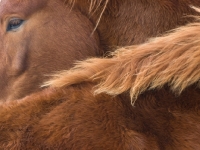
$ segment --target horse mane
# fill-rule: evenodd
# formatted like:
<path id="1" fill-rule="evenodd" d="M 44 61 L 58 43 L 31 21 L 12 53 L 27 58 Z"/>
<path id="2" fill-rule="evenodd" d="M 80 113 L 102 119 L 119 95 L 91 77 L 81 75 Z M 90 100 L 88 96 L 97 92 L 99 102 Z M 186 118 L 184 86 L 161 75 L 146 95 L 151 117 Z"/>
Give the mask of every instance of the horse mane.
<path id="1" fill-rule="evenodd" d="M 95 10 L 99 8 L 100 5 L 105 5 L 106 3 L 106 6 L 109 1 L 110 0 L 88 0 L 87 2 L 89 5 L 89 12 L 95 11 Z M 74 6 L 75 3 L 79 3 L 79 1 L 84 1 L 82 0 L 64 0 L 64 3 L 71 4 L 69 5 Z"/>
<path id="2" fill-rule="evenodd" d="M 99 9 L 100 9 L 100 11 L 98 19 L 96 20 L 96 24 L 93 30 L 93 34 L 94 32 L 97 28 L 99 24 L 103 14 L 104 13 L 106 8 L 107 8 L 108 2 L 111 0 L 88 0 L 87 3 L 89 5 L 88 12 L 91 16 L 92 15 Z M 68 4 L 73 8 L 75 4 L 80 2 L 81 1 L 83 2 L 83 0 L 64 0 L 65 1 L 63 2 Z M 102 8 L 99 7 L 102 5 Z"/>
<path id="3" fill-rule="evenodd" d="M 140 45 L 124 47 L 117 50 L 111 54 L 112 58 L 93 58 L 83 61 L 77 62 L 76 66 L 68 71 L 63 71 L 55 75 L 54 74 L 52 79 L 44 84 L 43 86 L 61 87 L 84 82 L 95 82 L 97 83 L 95 94 L 104 93 L 112 95 L 117 95 L 129 90 L 131 98 L 136 101 L 138 95 L 145 91 L 162 87 L 167 84 L 173 92 L 180 94 L 184 89 L 193 84 L 197 83 L 197 87 L 200 87 L 200 47 L 200 26 L 200 17 L 197 17 L 197 22 L 188 24 L 188 25 L 178 28 L 163 36 L 151 39 L 146 43 Z"/>

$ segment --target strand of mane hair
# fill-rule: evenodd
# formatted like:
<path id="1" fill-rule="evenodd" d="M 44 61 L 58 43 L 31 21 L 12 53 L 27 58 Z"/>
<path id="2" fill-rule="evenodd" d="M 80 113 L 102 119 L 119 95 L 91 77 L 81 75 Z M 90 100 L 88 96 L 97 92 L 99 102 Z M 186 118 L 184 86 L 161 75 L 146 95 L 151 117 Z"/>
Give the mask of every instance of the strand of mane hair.
<path id="1" fill-rule="evenodd" d="M 46 86 L 61 87 L 88 81 L 97 83 L 95 94 L 104 93 L 112 95 L 117 95 L 129 90 L 130 91 L 130 95 L 133 101 L 137 99 L 138 95 L 147 90 L 164 87 L 166 84 L 170 86 L 171 90 L 178 94 L 179 94 L 186 88 L 191 85 L 196 84 L 200 87 L 200 48 L 200 28 L 199 17 L 196 22 L 187 25 L 174 30 L 164 36 L 151 39 L 146 43 L 141 45 L 121 48 L 111 54 L 113 58 L 93 58 L 77 63 L 75 67 L 67 71 L 61 72 L 53 76 L 53 79 L 44 84 Z"/>

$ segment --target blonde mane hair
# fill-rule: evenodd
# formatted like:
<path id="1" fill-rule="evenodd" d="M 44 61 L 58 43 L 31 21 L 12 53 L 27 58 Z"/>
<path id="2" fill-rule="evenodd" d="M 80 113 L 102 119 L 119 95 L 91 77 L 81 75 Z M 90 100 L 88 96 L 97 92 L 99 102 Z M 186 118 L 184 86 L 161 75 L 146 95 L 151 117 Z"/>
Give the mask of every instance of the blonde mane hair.
<path id="1" fill-rule="evenodd" d="M 96 82 L 96 87 L 95 94 L 106 93 L 114 96 L 129 90 L 132 101 L 133 102 L 137 99 L 138 95 L 145 91 L 162 87 L 167 84 L 175 93 L 179 94 L 186 88 L 191 85 L 196 84 L 200 87 L 200 24 L 200 18 L 197 18 L 197 22 L 189 24 L 185 26 L 176 29 L 166 35 L 149 40 L 148 42 L 141 45 L 124 47 L 117 50 L 111 54 L 112 58 L 93 58 L 77 63 L 75 67 L 67 71 L 64 71 L 55 75 L 50 81 L 46 82 L 44 86 L 61 87 L 84 82 Z"/>
<path id="2" fill-rule="evenodd" d="M 96 24 L 93 30 L 92 35 L 97 28 L 99 24 L 103 14 L 104 13 L 106 8 L 107 8 L 108 2 L 111 0 L 89 0 L 87 1 L 89 5 L 88 13 L 91 15 L 92 15 L 99 9 L 100 9 L 100 13 L 98 19 L 96 20 Z M 74 5 L 80 1 L 80 0 L 64 0 L 64 3 L 66 3 L 70 5 L 71 5 L 72 9 Z M 99 7 L 102 5 L 102 8 Z M 84 0 L 81 0 L 82 1 Z"/>

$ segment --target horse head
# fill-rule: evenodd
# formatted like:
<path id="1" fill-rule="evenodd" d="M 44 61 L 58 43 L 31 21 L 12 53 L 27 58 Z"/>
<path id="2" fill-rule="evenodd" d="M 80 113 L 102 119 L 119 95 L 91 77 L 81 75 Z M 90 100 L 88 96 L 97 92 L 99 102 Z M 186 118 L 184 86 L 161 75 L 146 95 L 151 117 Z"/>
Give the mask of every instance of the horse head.
<path id="1" fill-rule="evenodd" d="M 94 27 L 87 17 L 86 17 L 76 10 L 66 6 L 62 1 L 48 0 L 33 0 L 25 1 L 2 0 L 0 4 L 0 16 L 1 20 L 0 31 L 0 60 L 1 64 L 0 69 L 0 99 L 9 100 L 23 97 L 39 89 L 41 83 L 48 77 L 44 76 L 56 71 L 70 68 L 75 60 L 80 60 L 90 56 L 95 56 L 99 55 L 99 41 L 97 33 L 91 34 Z"/>

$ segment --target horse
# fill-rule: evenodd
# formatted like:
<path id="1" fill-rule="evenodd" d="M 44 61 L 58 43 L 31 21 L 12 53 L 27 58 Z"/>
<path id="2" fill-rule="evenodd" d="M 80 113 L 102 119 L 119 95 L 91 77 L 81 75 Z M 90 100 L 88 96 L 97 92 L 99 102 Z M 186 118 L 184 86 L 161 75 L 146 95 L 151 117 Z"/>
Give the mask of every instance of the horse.
<path id="1" fill-rule="evenodd" d="M 95 58 L 80 62 L 73 68 L 57 75 L 46 84 L 47 88 L 41 91 L 28 96 L 18 101 L 10 101 L 0 105 L 0 145 L 2 149 L 63 149 L 67 150 L 86 149 L 122 149 L 129 150 L 152 149 L 156 150 L 163 149 L 179 149 L 183 150 L 194 149 L 199 149 L 200 145 L 199 141 L 200 137 L 200 119 L 199 115 L 200 107 L 200 31 L 200 17 L 198 21 L 176 29 L 171 32 L 160 37 L 154 38 L 143 44 L 139 45 L 125 47 L 113 52 L 111 58 Z M 127 96 L 127 92 L 135 102 L 131 104 L 130 100 Z"/>
<path id="2" fill-rule="evenodd" d="M 113 0 L 76 0 L 70 0 L 71 4 L 79 9 L 84 13 L 96 24 L 96 28 L 100 36 L 101 44 L 106 52 L 115 50 L 120 47 L 133 45 L 136 44 L 140 44 L 144 42 L 149 38 L 154 37 L 161 35 L 167 31 L 175 28 L 179 26 L 184 25 L 195 20 L 188 16 L 195 15 L 199 15 L 198 12 L 191 8 L 191 6 L 200 6 L 200 2 L 195 0 L 167 0 L 169 1 L 161 0 L 156 1 L 152 0 L 140 0 L 142 1 L 134 0 L 125 0 L 121 1 Z"/>
<path id="3" fill-rule="evenodd" d="M 110 0 L 59 0 L 52 2 L 54 0 L 37 0 L 28 2 L 27 0 L 18 0 L 14 1 L 8 0 L 2 0 L 0 4 L 0 16 L 2 20 L 0 35 L 1 42 L 0 61 L 0 101 L 5 101 L 19 99 L 37 91 L 42 90 L 40 86 L 43 82 L 49 79 L 49 75 L 57 71 L 66 70 L 73 66 L 73 62 L 91 57 L 97 56 L 101 57 L 107 55 L 108 51 L 113 51 L 118 47 L 128 46 L 145 42 L 150 37 L 157 36 L 165 32 L 178 26 L 182 25 L 195 20 L 189 15 L 194 15 L 199 14 L 189 5 L 200 6 L 200 2 L 195 0 L 172 0 L 166 1 L 160 0 L 157 2 L 150 0 L 137 1 L 129 0 L 122 1 Z"/>
<path id="4" fill-rule="evenodd" d="M 82 60 L 88 57 L 101 55 L 100 42 L 96 32 L 92 33 L 94 26 L 88 18 L 78 11 L 64 5 L 62 1 L 35 0 L 27 1 L 22 1 L 18 0 L 14 1 L 10 0 L 2 0 L 0 4 L 0 17 L 2 20 L 0 35 L 1 42 L 0 50 L 1 48 L 0 57 L 0 97 L 1 101 L 13 100 L 22 98 L 41 89 L 40 86 L 44 80 L 49 78 L 47 75 L 56 71 L 67 69 L 73 66 L 73 62 L 76 60 Z"/>
<path id="5" fill-rule="evenodd" d="M 82 82 L 96 82 L 100 83 L 96 87 L 95 94 L 105 93 L 114 96 L 127 91 L 131 92 L 130 97 L 132 100 L 137 99 L 139 95 L 145 91 L 163 87 L 165 84 L 169 85 L 172 91 L 179 94 L 188 87 L 196 83 L 199 88 L 200 84 L 200 68 L 199 64 L 200 60 L 200 42 L 199 38 L 200 34 L 196 31 L 199 27 L 199 23 L 193 23 L 193 24 L 173 30 L 161 37 L 151 39 L 144 44 L 137 46 L 134 45 L 121 48 L 110 54 L 109 58 L 92 58 L 82 62 L 77 62 L 77 65 L 69 70 L 54 75 L 54 78 L 44 84 L 44 86 L 52 86 L 58 88 Z M 198 22 L 200 19 L 197 18 Z"/>

